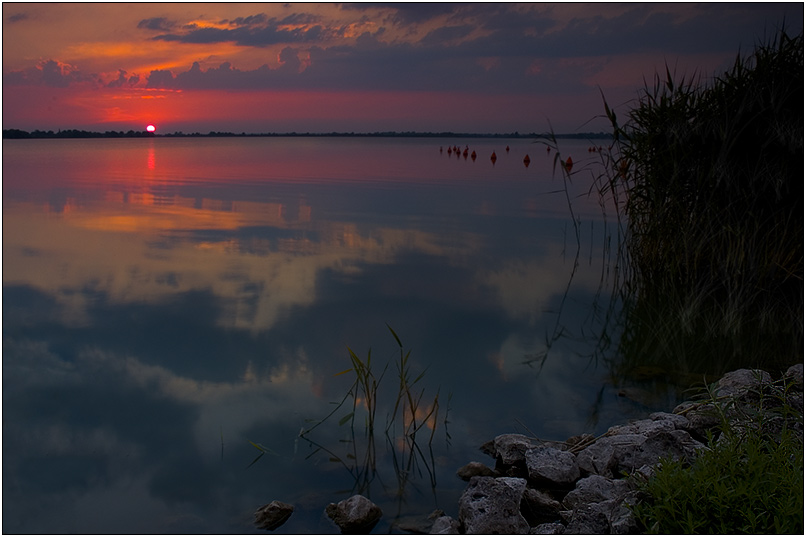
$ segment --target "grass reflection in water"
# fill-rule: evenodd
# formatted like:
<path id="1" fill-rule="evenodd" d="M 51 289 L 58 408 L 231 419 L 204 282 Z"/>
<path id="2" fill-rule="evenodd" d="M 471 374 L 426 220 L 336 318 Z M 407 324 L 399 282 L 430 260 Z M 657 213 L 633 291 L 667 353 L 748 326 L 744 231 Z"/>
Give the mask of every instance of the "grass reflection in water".
<path id="1" fill-rule="evenodd" d="M 449 444 L 447 409 L 440 413 L 439 391 L 431 398 L 426 398 L 426 389 L 419 386 L 427 371 L 423 371 L 415 376 L 409 361 L 411 351 L 405 352 L 402 342 L 391 326 L 387 325 L 399 349 L 395 364 L 397 375 L 397 391 L 391 387 L 391 378 L 387 383 L 383 382 L 391 364 L 387 363 L 377 372 L 377 360 L 373 363 L 371 348 L 364 361 L 348 346 L 348 352 L 352 367 L 338 373 L 334 376 L 353 374 L 355 379 L 342 399 L 333 403 L 334 409 L 322 419 L 314 420 L 311 426 L 300 431 L 299 436 L 314 450 L 305 457 L 310 458 L 319 453 L 326 453 L 329 461 L 343 467 L 351 477 L 352 486 L 348 492 L 372 497 L 371 485 L 378 479 L 385 495 L 403 501 L 412 476 L 421 477 L 427 475 L 432 493 L 436 486 L 435 458 L 432 447 L 440 417 L 445 431 L 446 440 Z M 390 460 L 379 463 L 379 450 L 376 444 L 376 417 L 380 402 L 388 412 L 383 432 L 386 448 L 384 455 Z M 320 426 L 334 425 L 342 431 L 336 444 L 316 437 L 315 432 Z M 395 488 L 389 487 L 383 482 L 382 469 L 392 466 L 396 482 Z M 249 442 L 261 452 L 252 464 L 269 451 L 260 444 Z M 337 438 L 329 432 L 320 431 L 323 437 Z"/>

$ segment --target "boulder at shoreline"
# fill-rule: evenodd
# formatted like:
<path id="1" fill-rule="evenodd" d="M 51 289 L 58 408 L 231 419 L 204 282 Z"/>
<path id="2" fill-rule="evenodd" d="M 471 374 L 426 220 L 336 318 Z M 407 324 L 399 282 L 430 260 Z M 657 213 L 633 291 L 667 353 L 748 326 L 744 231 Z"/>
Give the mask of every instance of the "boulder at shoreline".
<path id="1" fill-rule="evenodd" d="M 445 516 L 439 518 L 432 527 L 431 534 L 630 534 L 639 532 L 639 527 L 629 507 L 639 501 L 637 481 L 649 478 L 661 459 L 669 458 L 691 462 L 706 448 L 707 434 L 718 434 L 719 419 L 713 402 L 683 402 L 672 413 L 656 412 L 644 419 L 612 427 L 598 438 L 587 435 L 574 436 L 565 442 L 548 442 L 518 434 L 504 434 L 483 445 L 481 450 L 496 460 L 494 470 L 478 462 L 471 463 L 459 470 L 458 475 L 469 482 L 459 501 L 458 520 Z M 783 383 L 788 383 L 783 396 L 794 408 L 803 408 L 803 364 L 790 367 L 778 383 L 765 371 L 744 369 L 727 373 L 716 383 L 715 396 L 731 428 L 738 430 L 763 424 L 765 434 L 779 434 L 784 427 L 803 435 L 803 423 L 782 423 L 780 416 L 771 415 L 751 423 L 745 417 L 750 409 L 758 410 L 763 394 L 778 391 Z"/>

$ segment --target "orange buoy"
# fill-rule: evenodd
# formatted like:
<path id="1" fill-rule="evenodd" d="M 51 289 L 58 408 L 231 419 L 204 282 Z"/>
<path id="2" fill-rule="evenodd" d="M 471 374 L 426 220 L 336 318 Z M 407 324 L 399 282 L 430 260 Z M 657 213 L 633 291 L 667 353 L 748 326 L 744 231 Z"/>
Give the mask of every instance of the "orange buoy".
<path id="1" fill-rule="evenodd" d="M 475 161 L 477 156 L 475 150 L 470 155 L 472 160 Z"/>
<path id="2" fill-rule="evenodd" d="M 526 168 L 527 167 L 528 167 L 530 163 L 530 158 L 528 154 L 524 157 L 523 162 Z"/>
<path id="3" fill-rule="evenodd" d="M 494 164 L 496 162 L 497 158 L 496 154 L 497 153 L 493 152 L 490 158 L 492 163 Z"/>
<path id="4" fill-rule="evenodd" d="M 547 146 L 547 153 L 550 153 L 551 149 L 550 146 Z"/>
<path id="5" fill-rule="evenodd" d="M 506 147 L 506 152 L 509 153 L 510 149 L 508 145 Z"/>
<path id="6" fill-rule="evenodd" d="M 569 156 L 565 163 L 565 166 L 568 171 L 570 171 L 573 165 L 573 162 L 571 157 Z"/>

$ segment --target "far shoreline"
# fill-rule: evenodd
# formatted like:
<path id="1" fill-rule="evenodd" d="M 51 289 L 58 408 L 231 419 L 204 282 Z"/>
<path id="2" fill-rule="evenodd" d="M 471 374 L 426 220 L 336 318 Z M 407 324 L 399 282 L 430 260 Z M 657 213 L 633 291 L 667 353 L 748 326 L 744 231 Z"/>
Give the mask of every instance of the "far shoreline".
<path id="1" fill-rule="evenodd" d="M 567 133 L 563 134 L 541 133 L 478 133 L 398 131 L 370 132 L 340 132 L 316 133 L 309 132 L 261 133 L 239 133 L 212 131 L 208 133 L 186 133 L 179 131 L 172 133 L 159 134 L 145 131 L 112 131 L 98 132 L 73 129 L 49 131 L 35 130 L 30 132 L 18 129 L 3 129 L 3 139 L 60 139 L 83 138 L 139 138 L 214 137 L 375 137 L 404 138 L 506 138 L 515 139 L 519 138 L 534 139 L 610 139 L 613 135 L 603 132 Z"/>

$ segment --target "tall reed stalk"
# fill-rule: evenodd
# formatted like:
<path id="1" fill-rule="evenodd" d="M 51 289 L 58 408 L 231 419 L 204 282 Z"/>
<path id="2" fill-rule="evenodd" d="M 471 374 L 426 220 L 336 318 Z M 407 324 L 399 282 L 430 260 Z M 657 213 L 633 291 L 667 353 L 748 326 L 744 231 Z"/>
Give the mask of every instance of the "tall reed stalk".
<path id="1" fill-rule="evenodd" d="M 410 351 L 404 352 L 401 340 L 389 324 L 386 325 L 398 345 L 399 355 L 396 361 L 398 376 L 397 392 L 382 389 L 382 381 L 388 367 L 388 362 L 377 376 L 374 370 L 371 349 L 363 361 L 351 348 L 347 349 L 352 367 L 336 374 L 338 376 L 353 373 L 355 378 L 347 393 L 329 414 L 307 429 L 298 434 L 317 448 L 309 457 L 320 451 L 327 453 L 331 461 L 342 464 L 355 479 L 354 490 L 366 494 L 378 471 L 375 439 L 377 410 L 382 399 L 392 409 L 388 414 L 384 432 L 392 454 L 392 462 L 398 482 L 397 495 L 401 496 L 413 473 L 422 473 L 423 467 L 429 475 L 432 488 L 436 486 L 433 456 L 430 449 L 437 426 L 437 416 L 439 412 L 439 392 L 434 398 L 430 405 L 424 402 L 425 391 L 414 388 L 425 375 L 425 370 L 413 378 L 410 361 Z M 352 410 L 338 420 L 338 426 L 350 425 L 350 440 L 341 442 L 350 450 L 345 454 L 337 454 L 338 449 L 326 447 L 312 440 L 310 435 L 313 430 L 329 420 L 344 406 L 352 401 Z M 428 439 L 429 456 L 425 455 L 418 443 L 417 434 L 425 426 L 431 429 Z M 363 438 L 356 438 L 356 417 L 364 414 Z M 402 437 L 395 437 L 397 424 L 402 419 Z M 447 427 L 447 415 L 444 420 Z"/>

